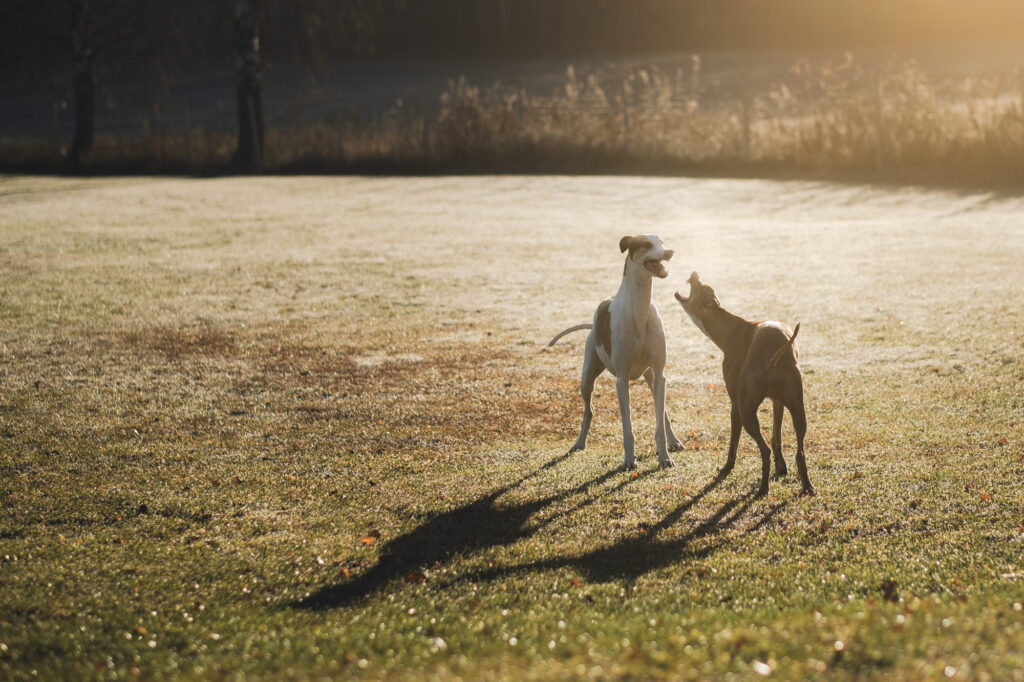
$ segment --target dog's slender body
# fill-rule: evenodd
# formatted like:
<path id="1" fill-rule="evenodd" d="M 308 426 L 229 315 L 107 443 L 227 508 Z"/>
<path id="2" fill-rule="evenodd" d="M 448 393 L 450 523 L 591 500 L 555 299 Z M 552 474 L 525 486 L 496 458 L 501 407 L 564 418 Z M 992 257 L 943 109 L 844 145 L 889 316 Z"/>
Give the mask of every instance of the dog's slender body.
<path id="1" fill-rule="evenodd" d="M 800 324 L 792 332 L 783 324 L 775 321 L 751 322 L 728 312 L 721 307 L 713 289 L 701 282 L 695 271 L 689 278 L 690 294 L 687 298 L 676 292 L 675 296 L 697 327 L 724 352 L 723 375 L 732 406 L 729 449 L 723 473 L 728 473 L 734 467 L 741 425 L 757 444 L 762 458 L 762 473 L 758 496 L 767 494 L 771 462 L 774 457 L 777 476 L 785 475 L 787 471 L 781 444 L 781 430 L 784 407 L 790 411 L 797 440 L 796 463 L 804 493 L 813 494 L 814 490 L 808 478 L 804 450 L 806 422 L 801 373 L 798 362 L 798 349 L 795 340 Z M 770 449 L 762 436 L 757 415 L 758 408 L 765 398 L 771 398 L 773 406 L 773 429 Z"/>
<path id="2" fill-rule="evenodd" d="M 614 297 L 605 300 L 597 308 L 592 323 L 576 325 L 559 333 L 547 345 L 552 346 L 565 334 L 584 329 L 591 329 L 586 342 L 580 390 L 585 405 L 579 435 L 569 452 L 584 451 L 592 419 L 592 396 L 595 380 L 606 368 L 615 378 L 623 431 L 624 469 L 636 469 L 635 447 L 630 414 L 629 381 L 644 377 L 654 397 L 657 457 L 662 468 L 675 466 L 668 452 L 682 449 L 682 445 L 673 432 L 665 410 L 666 381 L 665 377 L 666 343 L 662 320 L 652 300 L 652 277 L 664 278 L 668 274 L 662 262 L 672 258 L 674 252 L 665 248 L 660 238 L 652 234 L 620 239 L 620 251 L 628 253 L 620 286 Z"/>

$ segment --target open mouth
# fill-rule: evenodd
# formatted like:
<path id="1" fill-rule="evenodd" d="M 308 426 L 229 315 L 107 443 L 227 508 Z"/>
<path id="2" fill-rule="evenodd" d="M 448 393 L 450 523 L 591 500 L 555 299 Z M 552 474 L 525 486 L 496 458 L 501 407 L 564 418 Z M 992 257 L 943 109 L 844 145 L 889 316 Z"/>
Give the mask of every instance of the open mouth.
<path id="1" fill-rule="evenodd" d="M 690 288 L 689 295 L 683 296 L 678 290 L 674 294 L 675 298 L 684 306 L 689 303 L 694 291 L 695 282 L 699 282 L 699 278 L 696 272 L 693 272 L 687 281 Z"/>
<path id="2" fill-rule="evenodd" d="M 652 259 L 644 260 L 644 267 L 654 275 L 660 278 L 665 278 L 668 276 L 668 272 L 661 259 Z"/>

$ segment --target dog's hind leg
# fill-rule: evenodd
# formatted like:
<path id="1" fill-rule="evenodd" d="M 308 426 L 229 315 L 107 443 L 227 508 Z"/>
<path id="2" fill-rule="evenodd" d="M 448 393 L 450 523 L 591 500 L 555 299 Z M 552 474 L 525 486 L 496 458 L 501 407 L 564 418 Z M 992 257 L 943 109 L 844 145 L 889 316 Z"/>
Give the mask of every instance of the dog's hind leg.
<path id="1" fill-rule="evenodd" d="M 765 396 L 746 391 L 741 388 L 739 392 L 740 404 L 739 412 L 744 428 L 756 443 L 760 452 L 762 463 L 761 483 L 756 494 L 759 497 L 766 495 L 768 491 L 768 485 L 771 469 L 771 449 L 761 433 L 759 421 L 757 415 L 757 409 Z"/>
<path id="2" fill-rule="evenodd" d="M 781 400 L 772 398 L 773 414 L 773 426 L 771 442 L 771 446 L 777 478 L 787 474 L 787 466 L 783 457 L 781 432 L 784 412 L 783 404 Z"/>
<path id="3" fill-rule="evenodd" d="M 669 419 L 666 403 L 664 422 L 667 441 L 667 449 L 671 452 L 675 452 L 683 450 L 684 446 L 674 433 Z M 657 400 L 654 382 L 654 371 L 648 367 L 643 376 L 656 402 Z"/>
<path id="4" fill-rule="evenodd" d="M 581 380 L 580 391 L 584 406 L 583 416 L 578 439 L 569 452 L 584 451 L 593 415 L 592 406 L 592 395 L 596 378 L 606 369 L 595 351 L 592 334 L 587 340 Z"/>
<path id="5" fill-rule="evenodd" d="M 797 379 L 791 392 L 792 396 L 786 405 L 790 412 L 797 441 L 796 463 L 804 494 L 813 495 L 815 491 L 809 479 L 806 464 L 804 450 L 804 440 L 806 432 L 806 417 L 803 396 L 802 383 Z"/>
<path id="6" fill-rule="evenodd" d="M 656 451 L 660 466 L 664 469 L 674 467 L 674 461 L 668 456 L 666 429 L 668 422 L 665 406 L 666 382 L 664 375 L 659 373 L 655 375 L 653 389 L 655 408 L 656 434 Z"/>

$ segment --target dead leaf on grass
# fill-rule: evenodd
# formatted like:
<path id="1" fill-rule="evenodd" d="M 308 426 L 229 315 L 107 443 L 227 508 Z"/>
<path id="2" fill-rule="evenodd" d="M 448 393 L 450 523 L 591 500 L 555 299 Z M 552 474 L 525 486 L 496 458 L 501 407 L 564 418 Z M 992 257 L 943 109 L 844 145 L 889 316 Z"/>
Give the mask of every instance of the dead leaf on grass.
<path id="1" fill-rule="evenodd" d="M 405 582 L 412 584 L 424 584 L 427 580 L 427 576 L 421 572 L 409 572 L 404 576 Z"/>
<path id="2" fill-rule="evenodd" d="M 380 536 L 380 532 L 377 530 L 372 530 L 366 535 L 361 538 L 361 543 L 366 546 L 370 546 L 374 544 Z"/>

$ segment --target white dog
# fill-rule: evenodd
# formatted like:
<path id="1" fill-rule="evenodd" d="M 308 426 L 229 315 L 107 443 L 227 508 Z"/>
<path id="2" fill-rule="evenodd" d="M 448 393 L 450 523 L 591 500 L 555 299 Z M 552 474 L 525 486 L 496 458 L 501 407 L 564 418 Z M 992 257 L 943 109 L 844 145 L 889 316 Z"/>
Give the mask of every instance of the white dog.
<path id="1" fill-rule="evenodd" d="M 644 377 L 654 396 L 657 456 L 662 469 L 675 466 L 667 451 L 682 450 L 682 445 L 673 432 L 665 410 L 666 381 L 664 371 L 666 360 L 666 343 L 662 320 L 652 300 L 652 277 L 665 278 L 668 274 L 663 262 L 672 259 L 674 251 L 665 249 L 661 239 L 656 235 L 624 236 L 620 241 L 620 251 L 628 252 L 620 288 L 614 297 L 604 300 L 597 308 L 592 323 L 576 325 L 559 333 L 548 343 L 549 348 L 566 334 L 583 329 L 592 329 L 587 338 L 580 390 L 585 405 L 579 437 L 569 452 L 584 450 L 592 418 L 592 395 L 595 379 L 606 369 L 617 378 L 617 394 L 623 428 L 624 468 L 628 470 L 637 468 L 630 412 L 629 381 Z"/>

